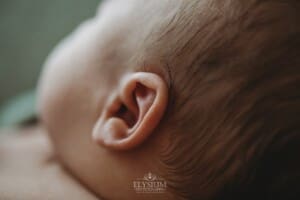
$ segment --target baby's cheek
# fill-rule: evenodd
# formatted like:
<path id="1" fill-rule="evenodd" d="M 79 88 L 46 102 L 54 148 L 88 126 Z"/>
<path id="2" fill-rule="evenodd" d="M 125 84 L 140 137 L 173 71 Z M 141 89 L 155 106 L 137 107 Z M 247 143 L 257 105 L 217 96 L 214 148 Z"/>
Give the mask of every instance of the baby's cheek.
<path id="1" fill-rule="evenodd" d="M 77 116 L 78 116 L 76 108 L 78 107 L 78 101 L 76 93 L 77 91 L 75 85 L 69 80 L 67 76 L 63 79 L 62 74 L 58 75 L 59 71 L 53 75 L 49 74 L 45 78 L 40 88 L 39 105 L 39 109 L 41 118 L 47 130 L 52 141 L 57 148 L 61 149 L 69 139 L 73 130 L 69 130 L 74 126 Z"/>
<path id="2" fill-rule="evenodd" d="M 68 90 L 66 89 L 64 84 L 62 80 L 56 79 L 55 77 L 51 77 L 51 73 L 49 69 L 46 74 L 43 78 L 43 80 L 39 89 L 39 101 L 38 99 L 39 106 L 38 104 L 40 114 L 43 121 L 47 124 L 56 119 L 59 121 L 60 116 L 64 115 L 61 108 L 66 104 L 66 98 L 70 94 L 67 94 Z"/>
<path id="3" fill-rule="evenodd" d="M 78 68 L 75 64 L 72 58 L 72 52 L 70 48 L 69 41 L 64 44 L 59 46 L 52 54 L 46 63 L 45 69 L 42 74 L 39 86 L 39 91 L 38 108 L 40 112 L 42 120 L 51 127 L 53 126 L 58 127 L 65 124 L 67 119 L 72 115 L 70 112 L 74 106 L 76 98 L 76 84 L 79 81 L 77 75 Z"/>
<path id="4" fill-rule="evenodd" d="M 94 93 L 93 94 L 94 88 L 90 86 L 91 78 L 86 78 L 87 76 L 79 65 L 73 64 L 69 65 L 67 63 L 61 62 L 64 64 L 58 63 L 54 63 L 57 65 L 51 66 L 46 70 L 41 82 L 39 104 L 41 117 L 49 132 L 52 140 L 60 146 L 64 146 L 76 139 L 76 135 L 85 134 L 85 130 L 81 130 L 88 124 L 90 124 L 92 112 L 95 108 Z"/>

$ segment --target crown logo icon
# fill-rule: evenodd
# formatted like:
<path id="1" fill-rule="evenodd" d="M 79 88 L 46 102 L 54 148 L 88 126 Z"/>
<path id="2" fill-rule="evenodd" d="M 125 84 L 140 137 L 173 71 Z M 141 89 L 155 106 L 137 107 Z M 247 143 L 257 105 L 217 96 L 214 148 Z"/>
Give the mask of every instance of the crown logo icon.
<path id="1" fill-rule="evenodd" d="M 151 173 L 152 172 L 147 172 L 149 173 L 145 174 L 143 179 L 147 181 L 153 181 L 157 179 L 157 176 Z"/>

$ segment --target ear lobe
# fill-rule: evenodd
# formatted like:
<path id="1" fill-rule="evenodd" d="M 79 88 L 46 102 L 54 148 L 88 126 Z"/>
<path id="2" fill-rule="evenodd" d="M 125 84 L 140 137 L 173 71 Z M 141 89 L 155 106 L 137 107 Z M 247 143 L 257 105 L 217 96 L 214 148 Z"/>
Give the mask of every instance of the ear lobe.
<path id="1" fill-rule="evenodd" d="M 143 143 L 151 134 L 158 125 L 163 116 L 167 105 L 168 93 L 166 85 L 163 79 L 154 73 L 144 72 L 135 72 L 137 73 L 126 74 L 120 82 L 120 84 L 115 94 L 111 95 L 104 109 L 93 130 L 93 140 L 106 147 L 117 150 L 126 150 L 135 148 Z"/>

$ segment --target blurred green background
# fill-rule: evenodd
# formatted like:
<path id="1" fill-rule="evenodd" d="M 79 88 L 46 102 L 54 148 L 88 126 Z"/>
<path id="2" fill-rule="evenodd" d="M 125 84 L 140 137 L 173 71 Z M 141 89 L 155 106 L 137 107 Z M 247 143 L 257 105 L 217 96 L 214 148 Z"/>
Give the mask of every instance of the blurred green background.
<path id="1" fill-rule="evenodd" d="M 24 92 L 33 90 L 36 86 L 39 74 L 46 57 L 55 45 L 68 34 L 82 21 L 94 15 L 100 0 L 53 0 L 49 1 L 43 0 L 28 0 L 24 1 L 18 0 L 1 0 L 0 3 L 0 88 L 0 111 L 11 104 L 11 99 L 17 95 Z"/>

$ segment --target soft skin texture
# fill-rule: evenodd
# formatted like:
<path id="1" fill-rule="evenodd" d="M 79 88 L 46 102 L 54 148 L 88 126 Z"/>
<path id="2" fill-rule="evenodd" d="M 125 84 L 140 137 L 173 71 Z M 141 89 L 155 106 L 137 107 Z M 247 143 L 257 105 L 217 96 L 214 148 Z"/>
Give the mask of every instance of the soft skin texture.
<path id="1" fill-rule="evenodd" d="M 69 37 L 57 47 L 47 61 L 40 83 L 40 89 L 39 108 L 42 120 L 50 134 L 57 156 L 66 168 L 84 185 L 99 197 L 110 199 L 173 199 L 168 192 L 160 194 L 137 194 L 133 188 L 133 181 L 144 176 L 148 171 L 159 175 L 159 146 L 163 146 L 165 142 L 163 133 L 153 134 L 164 114 L 168 95 L 167 87 L 163 78 L 157 74 L 145 72 L 136 72 L 130 69 L 137 67 L 130 64 L 130 59 L 138 49 L 137 39 L 139 32 L 133 33 L 132 20 L 136 20 L 136 24 L 145 22 L 139 20 L 144 13 L 136 11 L 134 7 L 141 4 L 136 1 L 124 1 L 118 0 L 104 3 L 95 17 L 82 25 Z M 126 110 L 120 110 L 123 104 Z"/>
<path id="2" fill-rule="evenodd" d="M 20 129 L 13 129 L 8 131 L 0 130 L 0 195 L 0 200 L 38 200 L 42 199 L 53 200 L 67 199 L 80 200 L 96 200 L 97 198 L 92 195 L 64 170 L 54 156 L 52 147 L 47 136 L 44 128 L 38 125 L 38 126 Z M 3 132 L 8 134 L 2 134 Z"/>

